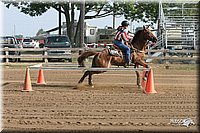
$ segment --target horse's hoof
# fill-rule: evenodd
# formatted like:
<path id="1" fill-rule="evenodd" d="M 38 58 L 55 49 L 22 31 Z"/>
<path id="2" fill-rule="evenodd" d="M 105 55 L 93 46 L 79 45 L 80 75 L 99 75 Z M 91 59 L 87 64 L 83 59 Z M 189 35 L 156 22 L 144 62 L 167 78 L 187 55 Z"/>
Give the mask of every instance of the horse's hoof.
<path id="1" fill-rule="evenodd" d="M 73 88 L 75 89 L 79 89 L 83 87 L 83 84 L 79 83 Z"/>
<path id="2" fill-rule="evenodd" d="M 146 81 L 147 81 L 147 77 L 144 77 L 143 80 Z"/>
<path id="3" fill-rule="evenodd" d="M 78 84 L 81 84 L 82 82 L 83 81 L 78 81 Z"/>
<path id="4" fill-rule="evenodd" d="M 93 88 L 94 88 L 94 85 L 93 84 L 89 84 L 90 87 Z"/>
<path id="5" fill-rule="evenodd" d="M 94 88 L 94 85 L 90 86 L 93 88 Z"/>

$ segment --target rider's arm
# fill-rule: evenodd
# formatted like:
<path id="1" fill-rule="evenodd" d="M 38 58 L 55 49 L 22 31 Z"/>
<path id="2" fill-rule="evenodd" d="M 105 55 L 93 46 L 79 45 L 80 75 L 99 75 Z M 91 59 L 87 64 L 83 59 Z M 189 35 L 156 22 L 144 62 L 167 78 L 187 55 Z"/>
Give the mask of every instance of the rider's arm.
<path id="1" fill-rule="evenodd" d="M 128 42 L 131 38 L 132 37 L 128 36 L 126 32 L 123 32 L 121 35 L 122 38 L 124 42 Z"/>

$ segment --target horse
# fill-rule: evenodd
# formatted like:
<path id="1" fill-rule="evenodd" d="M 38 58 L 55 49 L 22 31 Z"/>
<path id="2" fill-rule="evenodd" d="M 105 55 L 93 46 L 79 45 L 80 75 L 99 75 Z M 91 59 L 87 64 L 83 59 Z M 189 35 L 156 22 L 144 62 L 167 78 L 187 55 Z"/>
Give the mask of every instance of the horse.
<path id="1" fill-rule="evenodd" d="M 146 46 L 147 46 L 149 41 L 151 41 L 154 43 L 158 42 L 157 41 L 157 39 L 154 35 L 148 28 L 148 27 L 143 26 L 143 29 L 137 31 L 130 44 L 131 49 L 130 58 L 131 62 L 135 63 L 134 68 L 139 68 L 139 66 L 142 66 L 146 68 L 149 68 L 148 64 L 144 61 Z M 92 56 L 94 56 L 92 62 L 92 68 L 109 68 L 112 66 L 110 65 L 121 66 L 125 66 L 125 58 L 124 60 L 122 56 L 114 56 L 110 54 L 110 51 L 107 47 L 100 52 L 92 51 L 88 51 L 84 52 L 79 56 L 77 60 L 79 65 L 79 67 L 85 67 L 84 60 L 89 57 Z M 92 75 L 94 74 L 98 74 L 106 72 L 106 71 L 101 70 L 101 71 L 92 71 L 87 70 L 83 75 L 78 82 L 80 84 L 82 83 L 87 76 L 89 76 L 88 79 L 88 84 L 93 87 L 94 87 L 92 80 Z M 138 71 L 136 71 L 137 81 L 137 85 L 140 89 L 141 88 L 140 77 L 140 75 Z M 146 80 L 148 75 L 148 71 L 146 71 L 144 75 L 144 80 Z"/>

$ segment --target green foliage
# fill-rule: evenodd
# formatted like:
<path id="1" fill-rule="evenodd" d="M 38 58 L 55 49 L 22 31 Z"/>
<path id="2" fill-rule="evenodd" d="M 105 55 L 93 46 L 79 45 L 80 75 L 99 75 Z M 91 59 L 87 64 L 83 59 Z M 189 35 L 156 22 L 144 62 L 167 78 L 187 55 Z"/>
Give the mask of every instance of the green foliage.
<path id="1" fill-rule="evenodd" d="M 115 3 L 110 3 L 107 1 L 102 1 L 96 2 L 98 1 L 90 2 L 86 1 L 85 6 L 85 15 L 86 13 L 85 19 L 90 19 L 102 17 L 105 17 L 113 14 L 113 12 L 117 15 L 124 15 L 126 19 L 147 22 L 147 21 L 151 21 L 155 22 L 157 20 L 158 12 L 158 3 L 137 3 L 133 2 L 131 3 L 121 0 L 123 1 L 115 1 Z M 60 3 L 56 2 L 50 2 L 46 3 L 42 2 L 30 2 L 26 1 L 18 2 L 12 2 L 4 1 L 4 3 L 8 9 L 11 5 L 18 8 L 20 11 L 31 16 L 39 16 L 46 12 L 46 11 L 52 7 L 53 8 L 57 10 L 59 5 L 63 8 L 62 13 L 66 13 L 66 10 L 70 10 L 69 2 L 64 2 Z M 76 2 L 74 2 L 75 5 L 77 10 L 80 10 L 80 3 Z M 93 15 L 87 15 L 87 14 L 91 13 L 92 11 Z"/>
<path id="2" fill-rule="evenodd" d="M 124 15 L 126 19 L 133 21 L 137 21 L 150 22 L 154 23 L 157 21 L 159 8 L 159 3 L 157 2 L 130 2 L 132 1 L 127 2 L 126 0 L 116 1 L 113 3 L 111 3 L 105 0 L 101 1 L 95 1 L 91 2 L 87 1 L 85 3 L 85 19 L 90 19 L 104 17 L 111 15 L 113 15 L 113 11 L 115 15 Z M 39 16 L 46 12 L 48 9 L 53 8 L 59 11 L 59 6 L 63 7 L 62 8 L 61 12 L 65 14 L 71 10 L 69 2 L 45 2 L 30 2 L 26 1 L 16 2 L 3 1 L 5 5 L 9 8 L 11 5 L 18 8 L 20 11 L 31 16 Z M 174 7 L 180 8 L 182 7 L 182 3 L 163 3 L 163 8 Z M 189 3 L 185 3 L 183 8 L 197 8 L 199 4 Z M 181 10 L 175 10 L 177 11 L 173 11 L 169 12 L 173 15 L 174 14 L 178 14 L 180 15 L 182 13 Z M 80 2 L 76 2 L 74 1 L 75 6 L 77 10 L 80 10 Z M 197 14 L 198 10 L 196 11 L 186 11 L 185 15 L 190 14 Z M 93 15 L 88 15 L 89 13 L 93 13 Z"/>
<path id="3" fill-rule="evenodd" d="M 31 16 L 39 16 L 46 12 L 49 8 L 50 10 L 51 5 L 47 4 L 49 3 L 34 2 L 29 2 L 25 1 L 19 2 L 13 2 L 11 3 L 6 1 L 3 3 L 7 5 L 6 6 L 8 9 L 12 4 L 15 8 L 16 7 L 22 12 Z"/>
<path id="4" fill-rule="evenodd" d="M 126 3 L 122 5 L 119 5 L 123 7 L 123 13 L 125 17 L 126 18 L 133 21 L 138 21 L 138 22 L 142 21 L 145 22 L 150 22 L 155 23 L 157 21 L 158 15 L 158 13 L 159 9 L 158 11 L 159 6 L 158 3 Z"/>
<path id="5" fill-rule="evenodd" d="M 38 35 L 45 33 L 46 32 L 42 29 L 39 29 L 37 33 L 35 34 Z"/>

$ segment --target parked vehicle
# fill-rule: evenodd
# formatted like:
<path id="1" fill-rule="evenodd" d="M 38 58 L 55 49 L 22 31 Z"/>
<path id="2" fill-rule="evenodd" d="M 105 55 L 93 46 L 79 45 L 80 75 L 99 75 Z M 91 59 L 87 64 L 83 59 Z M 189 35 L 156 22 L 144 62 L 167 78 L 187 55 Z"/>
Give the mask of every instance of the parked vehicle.
<path id="1" fill-rule="evenodd" d="M 23 48 L 34 48 L 36 46 L 34 40 L 29 38 L 25 38 L 22 43 Z"/>
<path id="2" fill-rule="evenodd" d="M 70 41 L 68 37 L 69 36 L 58 35 L 54 35 L 56 36 L 48 36 L 45 41 L 44 47 L 51 48 L 53 48 L 48 51 L 48 55 L 51 56 L 51 55 L 54 56 L 66 56 L 64 55 L 68 56 L 71 55 L 71 50 L 62 49 L 65 48 L 71 48 L 72 46 Z M 68 58 L 57 58 L 59 59 L 65 59 L 71 62 L 72 60 L 72 58 L 70 57 Z M 49 58 L 48 61 L 53 60 L 51 59 L 53 58 Z M 55 48 L 59 48 L 60 49 L 55 49 Z M 56 59 L 56 58 L 55 58 L 52 59 Z"/>
<path id="3" fill-rule="evenodd" d="M 36 43 L 37 41 L 36 46 L 36 47 L 43 48 L 45 43 L 45 41 L 47 37 L 45 36 L 34 36 L 36 37 L 31 38 L 35 40 Z"/>
<path id="4" fill-rule="evenodd" d="M 2 36 L 4 37 L 0 37 L 0 42 L 1 48 L 7 48 L 5 47 L 10 48 L 22 48 L 22 45 L 19 43 L 18 42 L 15 37 L 11 36 Z M 9 51 L 9 53 L 7 54 L 12 55 L 16 55 L 17 56 L 21 54 L 19 51 Z M 20 61 L 20 59 L 14 58 L 10 59 L 8 59 L 15 62 L 17 61 Z M 5 51 L 1 51 L 2 53 L 0 54 L 5 55 Z M 5 61 L 5 59 L 2 60 Z"/>
<path id="5" fill-rule="evenodd" d="M 39 41 L 39 48 L 43 48 L 45 43 L 45 40 L 42 39 L 37 41 Z"/>

